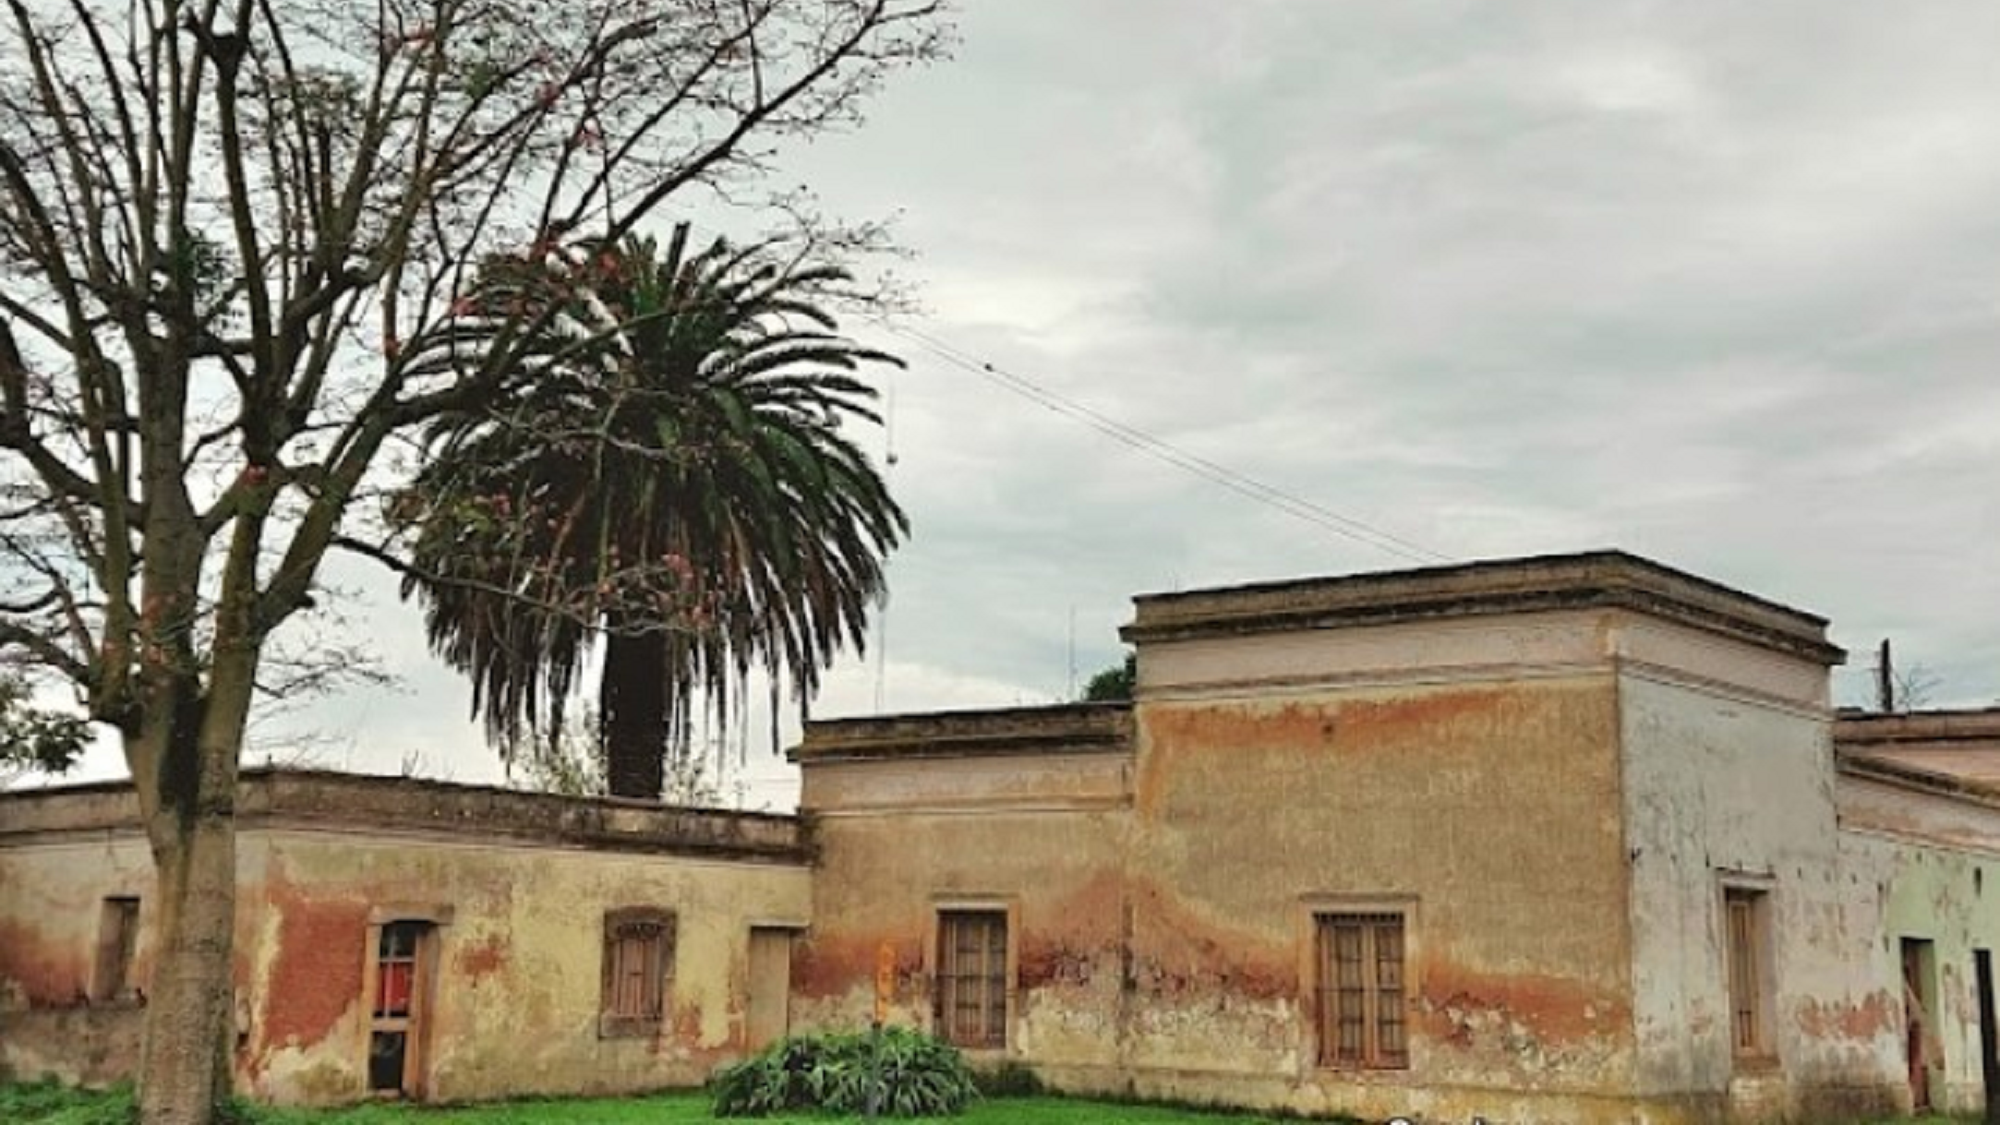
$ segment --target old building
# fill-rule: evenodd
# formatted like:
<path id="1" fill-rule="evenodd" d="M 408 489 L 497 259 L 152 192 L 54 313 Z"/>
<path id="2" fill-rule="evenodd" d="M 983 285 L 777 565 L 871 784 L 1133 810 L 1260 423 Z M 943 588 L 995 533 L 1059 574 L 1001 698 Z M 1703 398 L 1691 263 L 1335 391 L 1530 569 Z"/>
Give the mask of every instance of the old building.
<path id="1" fill-rule="evenodd" d="M 1448 1121 L 1691 1122 L 1850 1117 L 1978 1105 L 1993 1080 L 1991 951 L 2000 940 L 2000 901 L 1983 897 L 2000 845 L 2000 713 L 1837 718 L 1829 707 L 1828 667 L 1841 659 L 1819 618 L 1622 553 L 1592 553 L 1141 597 L 1126 635 L 1139 655 L 1134 702 L 814 722 L 796 753 L 805 777 L 800 818 L 703 813 L 395 780 L 264 773 L 246 783 L 239 936 L 239 1076 L 259 1096 L 333 1102 L 381 1091 L 444 1099 L 688 1083 L 789 1026 L 858 1026 L 885 1000 L 891 1020 L 932 1028 L 986 1062 L 1019 1061 L 1065 1089 Z M 124 790 L 89 787 L 0 797 L 0 1068 L 98 1078 L 128 1066 L 146 960 L 146 862 Z"/>
<path id="2" fill-rule="evenodd" d="M 1956 1111 L 1975 1110 L 1988 1090 L 2000 1090 L 2000 1037 L 1995 1028 L 1993 953 L 2000 944 L 2000 889 L 1989 899 L 1985 889 L 2000 872 L 2000 710 L 1902 715 L 1842 715 L 1833 728 L 1840 766 L 1836 785 L 1843 850 L 1851 884 L 1864 893 L 1872 877 L 1882 912 L 1870 969 L 1877 980 L 1891 980 L 1894 998 L 1905 1002 L 1896 1016 L 1898 1056 L 1912 1103 Z"/>
<path id="3" fill-rule="evenodd" d="M 243 783 L 240 809 L 237 980 L 238 1087 L 256 1097 L 291 1102 L 339 1102 L 382 1093 L 452 1101 L 544 1092 L 620 1092 L 700 1083 L 715 1065 L 783 1032 L 791 941 L 809 917 L 809 871 L 793 818 L 667 809 L 631 802 L 579 800 L 419 781 L 316 773 L 251 772 Z M 91 786 L 10 794 L 0 804 L 0 1071 L 103 1081 L 132 1071 L 149 964 L 150 862 L 128 786 Z"/>
<path id="4" fill-rule="evenodd" d="M 1992 1040 L 1986 960 L 2000 927 L 1980 906 L 1995 809 L 1976 782 L 1919 777 L 1924 764 L 1854 745 L 1851 769 L 1836 769 L 1824 621 L 1633 557 L 1613 552 L 1144 597 L 1126 634 L 1139 655 L 1135 703 L 815 723 L 798 752 L 818 848 L 813 924 L 795 971 L 795 1010 L 818 1023 L 853 1022 L 867 1007 L 872 952 L 887 944 L 899 969 L 898 1018 L 927 1024 L 977 1053 L 1024 1060 L 1066 1088 L 1449 1121 L 1821 1120 L 1978 1103 Z"/>

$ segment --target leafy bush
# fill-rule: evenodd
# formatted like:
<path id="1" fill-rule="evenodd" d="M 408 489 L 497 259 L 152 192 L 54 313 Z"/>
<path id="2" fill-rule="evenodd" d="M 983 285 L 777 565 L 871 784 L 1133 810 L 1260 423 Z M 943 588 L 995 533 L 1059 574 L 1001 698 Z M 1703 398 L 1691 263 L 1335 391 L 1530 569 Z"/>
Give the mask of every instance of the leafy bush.
<path id="1" fill-rule="evenodd" d="M 873 1033 L 827 1033 L 783 1039 L 755 1057 L 719 1070 L 712 1081 L 716 1117 L 751 1117 L 804 1109 L 856 1115 L 865 1112 L 872 1091 L 877 1096 L 876 1113 L 892 1117 L 942 1116 L 960 1113 L 977 1094 L 973 1079 L 957 1049 L 908 1028 L 885 1028 L 877 1038 Z"/>

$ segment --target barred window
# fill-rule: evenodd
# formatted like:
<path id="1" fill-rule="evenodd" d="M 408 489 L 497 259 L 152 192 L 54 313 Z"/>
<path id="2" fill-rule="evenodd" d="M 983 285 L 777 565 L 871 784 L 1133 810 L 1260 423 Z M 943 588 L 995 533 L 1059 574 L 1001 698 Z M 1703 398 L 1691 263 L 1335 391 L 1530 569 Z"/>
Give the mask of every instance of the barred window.
<path id="1" fill-rule="evenodd" d="M 1409 1066 L 1406 1015 L 1404 917 L 1398 913 L 1316 914 L 1316 999 L 1319 1064 L 1328 1067 L 1399 1069 Z"/>
<path id="2" fill-rule="evenodd" d="M 1725 887 L 1723 894 L 1726 957 L 1733 1051 L 1738 1058 L 1759 1058 L 1772 1053 L 1765 1015 L 1772 999 L 1768 966 L 1768 895 L 1755 888 Z"/>
<path id="3" fill-rule="evenodd" d="M 672 977 L 676 935 L 675 916 L 669 912 L 646 907 L 607 911 L 604 921 L 603 967 L 600 1034 L 604 1036 L 651 1034 L 662 1024 Z"/>
<path id="4" fill-rule="evenodd" d="M 999 910 L 952 910 L 939 912 L 935 1010 L 938 1037 L 958 1047 L 1003 1048 L 1007 1045 L 1007 914 Z"/>

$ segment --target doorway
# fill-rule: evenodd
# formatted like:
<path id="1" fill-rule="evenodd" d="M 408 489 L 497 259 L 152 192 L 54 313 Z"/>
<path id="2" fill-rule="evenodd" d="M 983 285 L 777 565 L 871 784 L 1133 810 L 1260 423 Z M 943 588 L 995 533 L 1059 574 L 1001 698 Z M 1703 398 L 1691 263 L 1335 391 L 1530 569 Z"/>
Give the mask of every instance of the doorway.
<path id="1" fill-rule="evenodd" d="M 789 1003 L 792 947 L 796 931 L 787 927 L 754 926 L 750 929 L 749 944 L 748 1003 L 746 1021 L 746 1046 L 752 1053 L 787 1035 L 789 1029 Z"/>
<path id="2" fill-rule="evenodd" d="M 1937 1042 L 1930 1013 L 1936 1010 L 1935 990 L 1932 986 L 1934 960 L 1933 943 L 1928 939 L 1902 938 L 1901 943 L 1901 969 L 1904 1003 L 1907 1074 L 1912 1096 L 1912 1110 L 1920 1112 L 1933 1108 L 1931 1071 L 1943 1061 L 1937 1057 Z"/>
<path id="3" fill-rule="evenodd" d="M 1992 956 L 1990 950 L 1978 949 L 1974 951 L 1981 1045 L 1981 1066 L 1984 1095 L 1984 1121 L 1990 1125 L 2000 1125 L 2000 1026 L 2000 1017 L 1996 1017 Z"/>

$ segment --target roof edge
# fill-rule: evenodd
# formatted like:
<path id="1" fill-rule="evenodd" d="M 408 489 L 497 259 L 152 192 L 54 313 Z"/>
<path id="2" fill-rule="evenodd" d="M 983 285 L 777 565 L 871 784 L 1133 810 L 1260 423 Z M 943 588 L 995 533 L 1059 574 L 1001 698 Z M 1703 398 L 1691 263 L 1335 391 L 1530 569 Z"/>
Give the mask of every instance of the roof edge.
<path id="1" fill-rule="evenodd" d="M 1836 747 L 1835 760 L 1837 773 L 1885 784 L 1908 791 L 1949 798 L 2000 810 L 2000 788 L 1957 775 L 1871 757 Z"/>
<path id="2" fill-rule="evenodd" d="M 1054 704 L 1040 707 L 931 712 L 809 721 L 802 741 L 787 753 L 791 760 L 807 766 L 840 761 L 1036 754 L 1125 752 L 1132 746 L 1132 710 L 1128 702 Z"/>
<path id="3" fill-rule="evenodd" d="M 621 798 L 581 797 L 406 777 L 261 767 L 241 773 L 235 811 L 242 827 L 306 826 L 333 830 L 398 832 L 483 837 L 498 841 L 537 842 L 596 850 L 720 856 L 771 861 L 803 860 L 807 855 L 800 819 L 791 815 L 676 806 Z M 140 829 L 136 796 L 130 781 L 113 781 L 0 792 L 0 806 L 11 806 L 0 839 Z"/>
<path id="4" fill-rule="evenodd" d="M 1826 619 L 1622 551 L 1604 550 L 1573 554 L 1539 556 L 1138 596 L 1134 620 L 1120 631 L 1124 640 L 1137 644 L 1316 629 L 1379 625 L 1592 608 L 1614 608 L 1645 614 L 1825 665 L 1842 664 L 1846 652 L 1826 639 Z"/>

